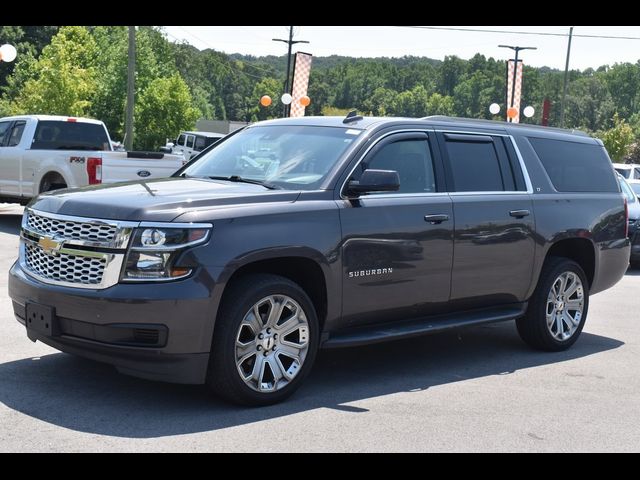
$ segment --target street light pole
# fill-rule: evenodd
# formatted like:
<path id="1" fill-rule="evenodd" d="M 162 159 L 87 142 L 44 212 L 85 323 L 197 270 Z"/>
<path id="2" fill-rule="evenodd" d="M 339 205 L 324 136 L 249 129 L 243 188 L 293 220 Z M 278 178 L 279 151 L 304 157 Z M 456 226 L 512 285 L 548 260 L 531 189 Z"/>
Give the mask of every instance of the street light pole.
<path id="1" fill-rule="evenodd" d="M 571 26 L 569 31 L 569 35 L 568 42 L 566 59 L 564 76 L 563 89 L 563 93 L 561 102 L 560 121 L 560 127 L 564 129 L 565 107 L 565 103 L 567 91 L 568 83 L 568 74 L 570 55 L 572 38 L 573 28 L 575 27 Z"/>
<path id="2" fill-rule="evenodd" d="M 274 41 L 283 42 L 288 44 L 287 66 L 286 75 L 283 94 L 287 94 L 289 90 L 290 70 L 291 66 L 292 46 L 299 43 L 309 43 L 309 41 L 301 40 L 293 40 L 293 26 L 289 26 L 289 36 L 288 40 L 282 39 L 271 39 Z M 283 117 L 288 117 L 288 105 L 284 105 L 283 112 Z"/>
<path id="3" fill-rule="evenodd" d="M 128 26 L 128 57 L 127 80 L 127 98 L 125 124 L 125 135 L 124 142 L 125 148 L 129 151 L 133 149 L 134 131 L 134 111 L 135 89 L 136 50 L 136 33 L 135 26 Z"/>
<path id="4" fill-rule="evenodd" d="M 518 57 L 519 51 L 524 50 L 537 50 L 537 47 L 526 47 L 503 45 L 499 45 L 498 48 L 507 48 L 511 49 L 515 51 L 514 67 L 514 71 L 512 83 L 511 96 L 511 101 L 509 107 L 513 107 L 515 99 L 515 91 L 516 81 L 518 69 Z M 513 119 L 508 119 L 511 121 Z"/>

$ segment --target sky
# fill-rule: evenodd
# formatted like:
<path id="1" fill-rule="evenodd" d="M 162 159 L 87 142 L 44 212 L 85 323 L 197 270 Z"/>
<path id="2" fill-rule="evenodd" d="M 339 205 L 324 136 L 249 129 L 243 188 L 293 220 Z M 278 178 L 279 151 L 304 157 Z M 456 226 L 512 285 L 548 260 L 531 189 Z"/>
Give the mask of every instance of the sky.
<path id="1" fill-rule="evenodd" d="M 568 26 L 466 26 L 449 28 L 500 30 L 512 32 L 530 32 L 560 34 L 564 36 L 434 30 L 413 28 L 382 26 L 296 26 L 294 39 L 309 40 L 309 44 L 294 45 L 294 51 L 299 50 L 318 56 L 339 55 L 359 57 L 400 57 L 408 55 L 442 59 L 447 55 L 456 55 L 466 60 L 477 53 L 498 59 L 512 57 L 512 50 L 497 47 L 500 44 L 537 47 L 537 50 L 520 51 L 520 56 L 527 65 L 564 69 L 566 57 Z M 275 38 L 288 38 L 289 27 L 283 26 L 166 26 L 165 30 L 171 41 L 185 40 L 199 49 L 212 48 L 221 52 L 248 54 L 256 56 L 285 54 L 287 47 L 284 43 L 271 41 Z M 571 49 L 570 68 L 584 70 L 618 62 L 637 62 L 640 58 L 640 26 L 574 26 L 574 35 L 595 35 L 637 37 L 637 39 L 573 38 Z"/>

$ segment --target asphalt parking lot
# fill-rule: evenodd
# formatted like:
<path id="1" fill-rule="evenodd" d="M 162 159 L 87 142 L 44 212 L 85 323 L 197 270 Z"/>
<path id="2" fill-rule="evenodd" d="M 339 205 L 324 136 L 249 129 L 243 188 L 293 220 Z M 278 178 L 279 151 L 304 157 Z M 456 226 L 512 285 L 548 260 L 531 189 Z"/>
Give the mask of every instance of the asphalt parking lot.
<path id="1" fill-rule="evenodd" d="M 241 409 L 207 396 L 203 388 L 155 383 L 119 375 L 112 367 L 67 355 L 27 339 L 23 326 L 15 322 L 7 292 L 7 271 L 17 255 L 21 208 L 0 203 L 0 452 L 116 451 L 247 451 L 251 452 L 352 451 L 640 451 L 640 271 L 630 270 L 617 286 L 592 298 L 587 324 L 580 340 L 570 351 L 550 354 L 530 350 L 520 341 L 513 322 L 381 345 L 321 353 L 312 375 L 295 396 L 284 404 L 260 409 Z"/>

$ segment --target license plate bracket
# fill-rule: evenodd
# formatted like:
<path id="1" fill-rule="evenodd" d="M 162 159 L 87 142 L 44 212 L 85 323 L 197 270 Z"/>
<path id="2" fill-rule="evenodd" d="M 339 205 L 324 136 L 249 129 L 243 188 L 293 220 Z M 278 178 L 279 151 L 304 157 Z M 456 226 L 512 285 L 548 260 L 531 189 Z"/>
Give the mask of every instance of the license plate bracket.
<path id="1" fill-rule="evenodd" d="M 54 307 L 33 303 L 26 303 L 26 327 L 37 333 L 43 334 L 49 336 L 58 336 L 60 333 L 58 320 L 56 316 Z"/>

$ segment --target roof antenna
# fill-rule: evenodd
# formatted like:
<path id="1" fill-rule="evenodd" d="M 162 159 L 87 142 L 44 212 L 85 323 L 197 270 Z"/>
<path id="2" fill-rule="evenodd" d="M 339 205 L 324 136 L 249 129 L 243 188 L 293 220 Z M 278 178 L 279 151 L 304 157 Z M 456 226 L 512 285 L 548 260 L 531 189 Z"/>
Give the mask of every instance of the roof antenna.
<path id="1" fill-rule="evenodd" d="M 346 117 L 343 121 L 344 124 L 346 124 L 363 120 L 363 117 L 357 114 L 357 110 L 354 109 L 349 112 L 346 116 Z"/>

